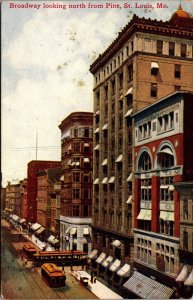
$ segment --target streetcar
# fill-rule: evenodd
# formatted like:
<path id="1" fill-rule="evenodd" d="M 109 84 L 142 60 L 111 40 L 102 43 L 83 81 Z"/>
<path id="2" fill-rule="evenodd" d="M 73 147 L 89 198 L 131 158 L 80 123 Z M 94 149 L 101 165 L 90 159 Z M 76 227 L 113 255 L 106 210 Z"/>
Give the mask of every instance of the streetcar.
<path id="1" fill-rule="evenodd" d="M 69 266 L 75 265 L 77 266 L 81 265 L 83 266 L 87 264 L 87 253 L 83 252 L 79 250 L 67 250 L 65 251 L 40 251 L 33 254 L 33 259 L 36 265 L 40 265 L 44 263 L 54 263 L 58 265 L 62 265 Z"/>
<path id="2" fill-rule="evenodd" d="M 35 254 L 37 250 L 36 249 L 35 247 L 30 244 L 27 244 L 23 246 L 23 250 L 25 253 L 26 254 L 31 258 L 32 256 L 33 258 L 33 254 Z"/>
<path id="3" fill-rule="evenodd" d="M 66 278 L 65 274 L 54 264 L 52 263 L 46 263 L 42 265 L 41 270 L 41 274 L 43 278 L 49 286 L 53 288 L 57 288 L 65 286 Z"/>

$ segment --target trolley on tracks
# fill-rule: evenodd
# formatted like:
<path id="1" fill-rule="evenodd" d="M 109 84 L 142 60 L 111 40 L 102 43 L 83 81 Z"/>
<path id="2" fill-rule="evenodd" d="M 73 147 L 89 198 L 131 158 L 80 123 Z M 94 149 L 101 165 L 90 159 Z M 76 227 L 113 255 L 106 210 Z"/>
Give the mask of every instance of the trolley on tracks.
<path id="1" fill-rule="evenodd" d="M 65 286 L 66 278 L 65 274 L 54 264 L 52 263 L 46 263 L 42 265 L 41 269 L 41 273 L 42 277 L 43 277 L 50 287 L 55 288 L 57 288 Z"/>

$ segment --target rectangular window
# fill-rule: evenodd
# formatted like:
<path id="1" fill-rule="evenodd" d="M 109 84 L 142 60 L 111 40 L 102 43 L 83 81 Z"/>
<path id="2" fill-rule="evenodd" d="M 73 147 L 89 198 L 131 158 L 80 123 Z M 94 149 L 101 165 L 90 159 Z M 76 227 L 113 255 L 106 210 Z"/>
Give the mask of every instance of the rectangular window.
<path id="1" fill-rule="evenodd" d="M 80 142 L 75 142 L 74 145 L 74 152 L 78 152 L 79 154 L 80 150 Z"/>
<path id="2" fill-rule="evenodd" d="M 123 74 L 122 72 L 119 76 L 119 85 L 121 89 L 123 86 Z"/>
<path id="3" fill-rule="evenodd" d="M 89 189 L 84 189 L 84 199 L 88 199 L 89 197 Z"/>
<path id="4" fill-rule="evenodd" d="M 133 78 L 133 64 L 132 64 L 128 66 L 128 81 L 131 81 Z"/>
<path id="5" fill-rule="evenodd" d="M 83 208 L 83 215 L 84 217 L 88 217 L 89 215 L 89 210 L 88 205 L 84 205 Z"/>
<path id="6" fill-rule="evenodd" d="M 73 216 L 79 216 L 80 212 L 80 207 L 77 205 L 73 205 Z"/>
<path id="7" fill-rule="evenodd" d="M 151 201 L 151 179 L 144 179 L 142 180 L 141 181 L 141 201 Z"/>
<path id="8" fill-rule="evenodd" d="M 152 125 L 152 131 L 156 131 L 156 122 L 154 122 L 152 123 L 153 127 Z"/>
<path id="9" fill-rule="evenodd" d="M 75 183 L 80 182 L 80 173 L 76 173 L 78 172 L 74 173 L 73 174 L 73 182 L 77 182 Z"/>
<path id="10" fill-rule="evenodd" d="M 89 137 L 89 128 L 84 128 L 84 137 Z"/>
<path id="11" fill-rule="evenodd" d="M 157 84 L 155 83 L 151 83 L 151 97 L 157 97 Z"/>
<path id="12" fill-rule="evenodd" d="M 163 54 L 163 41 L 159 40 L 157 40 L 157 54 Z"/>
<path id="13" fill-rule="evenodd" d="M 181 78 L 181 66 L 179 65 L 175 65 L 174 77 L 177 78 Z"/>
<path id="14" fill-rule="evenodd" d="M 104 87 L 105 91 L 105 98 L 108 98 L 108 85 Z"/>
<path id="15" fill-rule="evenodd" d="M 84 182 L 88 183 L 89 181 L 89 175 L 88 174 L 84 174 Z"/>
<path id="16" fill-rule="evenodd" d="M 112 93 L 114 96 L 115 92 L 115 80 L 116 79 L 112 80 L 111 85 L 112 89 Z"/>
<path id="17" fill-rule="evenodd" d="M 186 57 L 187 49 L 187 45 L 185 44 L 181 44 L 181 57 Z"/>
<path id="18" fill-rule="evenodd" d="M 100 92 L 98 90 L 96 93 L 96 105 L 99 106 L 100 102 Z"/>
<path id="19" fill-rule="evenodd" d="M 173 42 L 169 42 L 169 54 L 170 56 L 174 56 L 175 54 L 175 43 Z"/>
<path id="20" fill-rule="evenodd" d="M 80 189 L 73 189 L 73 199 L 79 199 L 80 197 Z"/>

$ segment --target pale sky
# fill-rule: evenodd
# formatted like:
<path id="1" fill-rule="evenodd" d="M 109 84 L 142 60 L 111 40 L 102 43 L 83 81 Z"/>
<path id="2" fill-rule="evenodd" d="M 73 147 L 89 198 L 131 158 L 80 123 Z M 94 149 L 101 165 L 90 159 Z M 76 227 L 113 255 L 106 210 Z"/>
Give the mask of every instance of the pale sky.
<path id="1" fill-rule="evenodd" d="M 51 4 L 55 3 L 64 4 L 96 3 L 104 4 L 109 1 L 100 0 L 80 1 L 67 0 L 63 1 L 11 1 L 3 0 L 2 5 L 2 126 L 2 175 L 3 187 L 10 181 L 14 183 L 27 176 L 27 163 L 36 159 L 36 134 L 38 130 L 38 147 L 37 158 L 43 160 L 60 160 L 60 131 L 58 126 L 64 118 L 74 111 L 92 111 L 93 107 L 92 98 L 93 79 L 89 71 L 90 64 L 102 53 L 117 36 L 118 32 L 126 25 L 135 13 L 140 16 L 167 21 L 179 5 L 180 1 L 172 0 L 162 2 L 168 5 L 168 9 L 154 9 L 150 11 L 142 9 L 65 9 L 25 9 L 20 8 L 14 9 L 9 7 L 11 2 L 17 4 L 27 3 L 40 4 Z M 193 0 L 181 0 L 183 9 L 193 14 Z M 110 3 L 132 3 L 136 1 L 114 1 Z M 148 2 L 142 0 L 138 0 L 138 3 L 143 4 Z M 149 3 L 156 4 L 155 0 L 150 0 Z"/>

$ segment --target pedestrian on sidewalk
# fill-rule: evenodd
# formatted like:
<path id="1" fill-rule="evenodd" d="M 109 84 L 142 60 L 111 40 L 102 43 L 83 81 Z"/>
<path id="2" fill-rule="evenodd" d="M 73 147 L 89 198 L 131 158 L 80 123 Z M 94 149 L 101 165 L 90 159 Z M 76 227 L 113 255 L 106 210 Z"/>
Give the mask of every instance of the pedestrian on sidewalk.
<path id="1" fill-rule="evenodd" d="M 91 283 L 93 283 L 93 272 L 91 272 Z"/>
<path id="2" fill-rule="evenodd" d="M 92 282 L 96 283 L 96 277 L 94 277 L 94 281 Z"/>

